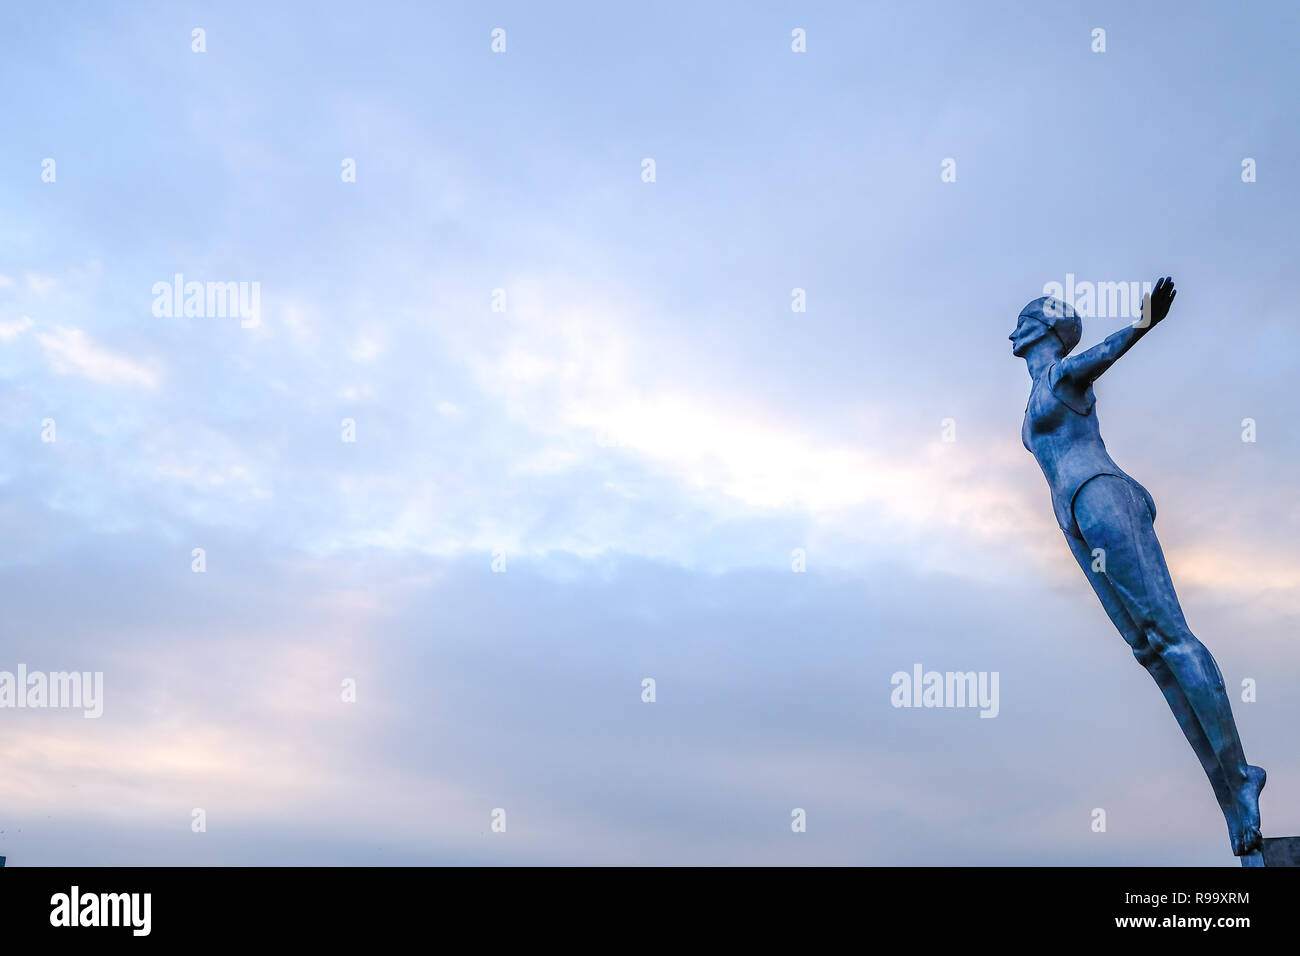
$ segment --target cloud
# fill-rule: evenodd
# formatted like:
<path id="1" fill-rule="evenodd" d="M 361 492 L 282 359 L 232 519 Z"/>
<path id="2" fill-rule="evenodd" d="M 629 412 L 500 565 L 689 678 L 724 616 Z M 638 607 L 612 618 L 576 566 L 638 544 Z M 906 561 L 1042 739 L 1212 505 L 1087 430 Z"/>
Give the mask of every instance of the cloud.
<path id="1" fill-rule="evenodd" d="M 53 277 L 45 276 L 29 271 L 26 275 L 26 281 L 28 289 L 37 295 L 44 296 L 56 286 L 56 281 Z"/>
<path id="2" fill-rule="evenodd" d="M 560 588 L 541 561 L 517 563 L 498 575 L 476 556 L 445 560 L 365 554 L 316 561 L 268 559 L 264 540 L 235 535 L 210 539 L 208 573 L 191 574 L 187 547 L 135 534 L 100 540 L 52 568 L 0 570 L 14 636 L 0 665 L 104 671 L 106 711 L 100 721 L 51 710 L 5 711 L 0 758 L 9 769 L 0 848 L 20 863 L 129 861 L 134 841 L 96 842 L 104 827 L 141 827 L 155 862 L 195 863 L 221 851 L 245 865 L 310 859 L 308 852 L 266 843 L 264 833 L 296 827 L 319 849 L 368 833 L 361 860 L 385 860 L 381 842 L 422 858 L 530 863 L 1074 863 L 1163 859 L 1230 866 L 1212 797 L 1159 694 L 1083 591 L 1042 594 L 1031 580 L 983 585 L 887 567 L 868 577 L 753 570 L 703 576 L 658 562 L 618 557 L 601 566 L 582 561 Z M 889 675 L 912 664 L 1001 672 L 1003 706 L 995 721 L 968 710 L 904 710 L 891 707 Z M 1281 779 L 1297 766 L 1286 740 L 1297 702 L 1283 694 L 1256 704 L 1268 727 L 1250 737 L 1252 751 Z M 1260 620 L 1275 668 L 1288 673 L 1300 664 L 1283 615 Z M 1128 807 L 1130 819 L 1106 838 L 1087 829 L 1089 809 L 1097 805 Z M 509 836 L 485 844 L 483 832 L 496 806 L 509 812 Z M 85 627 L 80 604 L 51 600 L 74 589 L 99 612 L 96 627 Z M 809 812 L 808 841 L 789 837 L 792 807 Z M 194 837 L 187 827 L 193 807 L 206 809 L 210 832 Z M 658 702 L 640 700 L 642 678 L 656 678 Z M 1010 614 L 1033 599 L 1042 620 Z M 344 678 L 356 679 L 356 703 L 341 698 Z M 141 603 L 138 581 L 163 584 Z M 1220 658 L 1230 679 L 1237 662 L 1227 653 Z"/>
<path id="3" fill-rule="evenodd" d="M 23 315 L 20 319 L 8 322 L 0 322 L 0 342 L 8 342 L 14 340 L 34 324 L 29 317 Z"/>
<path id="4" fill-rule="evenodd" d="M 588 291 L 582 309 L 552 306 L 579 298 L 562 276 L 541 276 L 512 280 L 514 311 L 486 337 L 450 328 L 450 348 L 471 371 L 484 396 L 501 396 L 508 414 L 529 427 L 542 450 L 527 461 L 544 469 L 596 461 L 612 449 L 655 477 L 660 487 L 710 506 L 718 516 L 740 513 L 760 519 L 791 515 L 819 524 L 841 523 L 851 537 L 854 524 L 878 536 L 886 522 L 908 534 L 941 532 L 947 541 L 962 540 L 970 546 L 1007 545 L 1032 553 L 1054 525 L 1042 499 L 1027 499 L 1013 475 L 1026 470 L 1016 428 L 1007 440 L 942 444 L 938 435 L 900 446 L 889 407 L 858 406 L 859 426 L 851 436 L 766 401 L 760 390 L 719 388 L 707 369 L 661 359 L 665 355 L 690 354 L 689 345 L 668 340 L 626 292 L 610 293 L 607 303 Z"/>
<path id="5" fill-rule="evenodd" d="M 346 386 L 339 391 L 338 397 L 350 402 L 365 402 L 374 400 L 374 391 L 369 384 L 363 384 L 359 385 L 350 385 Z"/>
<path id="6" fill-rule="evenodd" d="M 348 357 L 357 362 L 362 363 L 372 362 L 387 350 L 386 337 L 381 329 L 373 328 L 361 332 L 347 351 Z"/>
<path id="7" fill-rule="evenodd" d="M 83 330 L 60 327 L 49 333 L 39 333 L 37 337 L 53 370 L 58 374 L 80 376 L 100 384 L 117 385 L 133 385 L 153 389 L 157 387 L 159 378 L 154 370 L 125 356 L 93 344 Z"/>

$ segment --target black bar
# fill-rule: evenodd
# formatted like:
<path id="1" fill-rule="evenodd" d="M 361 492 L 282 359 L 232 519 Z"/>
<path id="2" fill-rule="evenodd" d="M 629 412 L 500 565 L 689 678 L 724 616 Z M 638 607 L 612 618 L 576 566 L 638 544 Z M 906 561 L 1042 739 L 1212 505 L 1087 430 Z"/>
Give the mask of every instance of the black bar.
<path id="1" fill-rule="evenodd" d="M 75 935 L 82 944 L 135 936 L 128 917 L 144 910 L 128 911 L 116 896 L 125 927 L 52 926 L 55 898 L 77 886 L 80 901 L 93 894 L 149 894 L 149 939 L 168 941 L 260 940 L 336 946 L 342 939 L 398 943 L 432 930 L 438 938 L 488 945 L 515 939 L 532 944 L 589 939 L 607 946 L 668 946 L 720 935 L 729 940 L 813 939 L 836 933 L 862 943 L 901 931 L 921 948 L 946 940 L 986 945 L 1012 941 L 1132 937 L 1135 941 L 1182 940 L 1197 935 L 1225 943 L 1293 932 L 1300 871 L 1217 868 L 1024 868 L 611 869 L 471 868 L 10 868 L 0 875 L 0 929 L 7 944 Z"/>

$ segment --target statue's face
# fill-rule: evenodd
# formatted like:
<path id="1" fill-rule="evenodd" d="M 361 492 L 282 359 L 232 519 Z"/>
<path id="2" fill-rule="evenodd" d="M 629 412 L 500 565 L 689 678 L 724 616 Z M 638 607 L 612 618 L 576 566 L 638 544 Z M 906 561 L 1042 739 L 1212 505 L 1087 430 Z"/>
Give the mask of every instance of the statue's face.
<path id="1" fill-rule="evenodd" d="M 1035 319 L 1025 316 L 1021 316 L 1016 327 L 1008 337 L 1013 345 L 1013 355 L 1022 356 L 1037 342 L 1050 332 L 1045 324 Z"/>

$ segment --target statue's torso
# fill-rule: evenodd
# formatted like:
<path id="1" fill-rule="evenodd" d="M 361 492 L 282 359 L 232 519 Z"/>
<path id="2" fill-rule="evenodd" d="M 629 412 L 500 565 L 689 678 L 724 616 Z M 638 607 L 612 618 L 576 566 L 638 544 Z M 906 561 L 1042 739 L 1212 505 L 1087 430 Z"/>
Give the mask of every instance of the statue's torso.
<path id="1" fill-rule="evenodd" d="M 1050 486 L 1054 511 L 1060 528 L 1067 534 L 1081 538 L 1073 516 L 1073 499 L 1079 488 L 1092 477 L 1105 474 L 1115 475 L 1131 482 L 1138 488 L 1150 507 L 1153 519 L 1155 514 L 1154 503 L 1146 489 L 1120 469 L 1106 451 L 1095 410 L 1095 397 L 1090 386 L 1084 395 L 1084 404 L 1076 408 L 1061 399 L 1052 387 L 1052 377 L 1058 367 L 1054 363 L 1034 381 L 1027 406 L 1022 431 L 1022 441 L 1038 462 Z"/>

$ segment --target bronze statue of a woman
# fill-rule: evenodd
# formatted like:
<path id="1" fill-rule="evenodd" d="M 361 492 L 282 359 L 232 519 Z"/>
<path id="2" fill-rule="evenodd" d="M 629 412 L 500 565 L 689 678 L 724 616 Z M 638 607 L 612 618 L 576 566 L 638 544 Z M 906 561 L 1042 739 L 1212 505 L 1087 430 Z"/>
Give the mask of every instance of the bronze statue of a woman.
<path id="1" fill-rule="evenodd" d="M 1104 342 L 1075 356 L 1069 354 L 1081 337 L 1080 318 L 1068 304 L 1045 295 L 1027 304 L 1010 338 L 1014 354 L 1025 359 L 1033 383 L 1024 417 L 1021 439 L 1039 463 L 1049 485 L 1056 518 L 1075 556 L 1109 616 L 1139 661 L 1154 678 L 1208 777 L 1227 823 L 1234 855 L 1257 854 L 1262 844 L 1258 799 L 1266 778 L 1264 769 L 1247 764 L 1221 673 L 1209 650 L 1188 630 L 1153 524 L 1156 512 L 1151 495 L 1109 458 L 1100 434 L 1092 383 L 1144 335 L 1165 319 L 1176 294 L 1172 278 L 1162 278 L 1143 303 L 1143 320 L 1109 336 Z"/>

